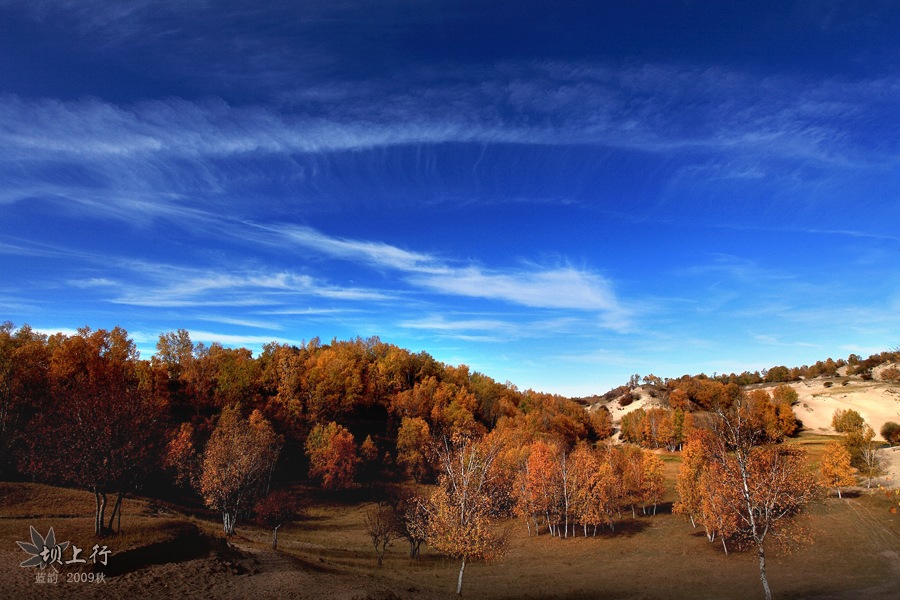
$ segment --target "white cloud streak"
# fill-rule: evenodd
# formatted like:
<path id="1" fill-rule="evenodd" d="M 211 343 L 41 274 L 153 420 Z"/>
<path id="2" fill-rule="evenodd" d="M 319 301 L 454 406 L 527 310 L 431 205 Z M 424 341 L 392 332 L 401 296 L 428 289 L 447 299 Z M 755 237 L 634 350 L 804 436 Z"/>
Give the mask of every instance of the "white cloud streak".
<path id="1" fill-rule="evenodd" d="M 273 272 L 250 271 L 237 269 L 225 271 L 219 268 L 190 268 L 171 265 L 122 260 L 115 267 L 126 274 L 120 282 L 112 278 L 92 279 L 75 282 L 76 287 L 95 287 L 118 292 L 107 299 L 114 304 L 159 308 L 206 307 L 287 307 L 306 298 L 353 302 L 386 302 L 394 299 L 392 295 L 376 290 L 336 286 L 310 276 L 283 271 Z M 265 327 L 257 323 L 252 326 Z"/>
<path id="2" fill-rule="evenodd" d="M 452 85 L 435 83 L 413 73 L 409 91 L 398 92 L 379 82 L 348 85 L 320 84 L 290 94 L 294 109 L 257 106 L 237 107 L 215 99 L 198 102 L 176 99 L 146 101 L 122 107 L 93 98 L 76 101 L 28 100 L 10 94 L 0 97 L 0 136 L 6 160 L 75 159 L 79 162 L 161 159 L 197 160 L 260 155 L 330 152 L 402 145 L 459 142 L 547 145 L 592 144 L 662 153 L 713 150 L 741 155 L 755 154 L 845 166 L 870 159 L 854 125 L 898 106 L 900 84 L 892 79 L 853 81 L 806 81 L 784 77 L 759 78 L 739 72 L 654 65 L 628 69 L 550 63 L 535 65 L 506 65 Z M 897 148 L 883 145 L 882 161 L 894 156 Z M 324 107 L 311 117 L 301 107 L 318 106 Z M 515 119 L 504 116 L 498 105 L 520 116 Z M 382 100 L 372 104 L 372 91 Z M 647 99 L 635 104 L 635 96 Z"/>
<path id="3" fill-rule="evenodd" d="M 629 315 L 616 298 L 611 283 L 600 275 L 568 266 L 549 268 L 531 265 L 526 268 L 505 271 L 491 270 L 475 265 L 456 266 L 435 256 L 406 250 L 380 242 L 335 238 L 308 227 L 277 228 L 261 227 L 263 231 L 271 232 L 289 241 L 339 259 L 362 263 L 379 268 L 395 270 L 403 273 L 409 283 L 418 288 L 446 295 L 493 300 L 526 307 L 600 312 L 605 313 L 604 326 L 619 329 L 626 327 Z"/>

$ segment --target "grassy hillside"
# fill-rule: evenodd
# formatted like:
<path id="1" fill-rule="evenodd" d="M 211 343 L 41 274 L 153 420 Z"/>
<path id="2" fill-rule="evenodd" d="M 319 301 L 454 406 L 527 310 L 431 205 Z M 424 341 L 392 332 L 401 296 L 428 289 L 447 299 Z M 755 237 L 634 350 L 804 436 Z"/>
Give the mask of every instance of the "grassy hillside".
<path id="1" fill-rule="evenodd" d="M 249 596 L 299 598 L 447 598 L 453 590 L 458 565 L 425 548 L 420 561 L 409 560 L 405 543 L 398 540 L 388 550 L 383 568 L 376 568 L 373 550 L 363 528 L 367 502 L 358 499 L 332 500 L 319 498 L 302 519 L 281 528 L 278 553 L 270 550 L 270 531 L 239 522 L 236 536 L 225 541 L 217 515 L 191 512 L 144 499 L 127 500 L 122 533 L 99 540 L 112 551 L 105 584 L 65 582 L 64 577 L 73 567 L 62 567 L 59 584 L 35 584 L 36 569 L 17 566 L 28 557 L 14 542 L 28 539 L 29 525 L 43 534 L 52 525 L 59 541 L 71 540 L 87 552 L 96 541 L 92 529 L 93 495 L 80 491 L 41 485 L 3 483 L 0 492 L 0 597 L 183 598 L 244 598 Z M 664 453 L 669 494 L 657 515 L 627 519 L 615 533 L 605 531 L 594 537 L 561 540 L 545 534 L 529 537 L 521 521 L 508 521 L 509 549 L 504 558 L 492 564 L 475 564 L 468 568 L 464 595 L 473 598 L 761 598 L 755 558 L 750 552 L 724 555 L 719 544 L 709 544 L 700 529 L 692 530 L 686 518 L 670 514 L 679 455 Z M 812 506 L 802 521 L 809 540 L 800 546 L 772 551 L 769 578 L 777 598 L 895 598 L 900 572 L 900 517 L 889 509 L 897 504 L 880 491 L 857 490 L 843 500 L 828 498 Z M 797 441 L 815 457 L 829 436 L 803 433 Z"/>

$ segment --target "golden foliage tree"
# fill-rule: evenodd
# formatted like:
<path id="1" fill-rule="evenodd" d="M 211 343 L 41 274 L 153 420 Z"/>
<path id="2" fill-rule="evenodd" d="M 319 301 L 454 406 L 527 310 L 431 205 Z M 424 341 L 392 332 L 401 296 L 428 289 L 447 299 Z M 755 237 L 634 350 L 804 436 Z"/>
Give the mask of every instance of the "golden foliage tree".
<path id="1" fill-rule="evenodd" d="M 621 475 L 617 470 L 612 458 L 620 453 L 610 446 L 598 451 L 599 461 L 599 467 L 593 485 L 593 496 L 604 523 L 609 524 L 614 531 L 616 519 L 621 516 L 621 510 L 625 502 L 625 491 Z"/>
<path id="2" fill-rule="evenodd" d="M 622 484 L 622 495 L 623 505 L 631 508 L 632 517 L 636 519 L 636 508 L 644 502 L 645 489 L 643 461 L 643 452 L 639 447 L 626 445 L 612 455 L 615 459 L 615 467 Z"/>
<path id="3" fill-rule="evenodd" d="M 864 424 L 860 429 L 847 433 L 844 437 L 844 443 L 855 459 L 860 474 L 867 478 L 867 487 L 871 487 L 873 479 L 884 475 L 887 471 L 885 461 L 882 455 L 878 452 L 880 444 L 875 441 L 875 432 L 868 424 Z"/>
<path id="4" fill-rule="evenodd" d="M 839 409 L 834 412 L 832 422 L 832 426 L 838 433 L 852 433 L 860 431 L 864 428 L 865 422 L 862 416 L 856 411 L 852 409 L 845 410 Z"/>
<path id="5" fill-rule="evenodd" d="M 741 502 L 740 491 L 728 480 L 724 466 L 714 462 L 702 473 L 699 483 L 701 491 L 701 502 L 700 509 L 701 521 L 704 526 L 708 540 L 713 543 L 718 536 L 722 544 L 725 555 L 729 552 L 727 543 L 729 539 L 735 537 L 740 531 L 739 512 L 737 508 Z"/>
<path id="6" fill-rule="evenodd" d="M 569 456 L 569 465 L 571 493 L 571 508 L 574 519 L 582 524 L 585 536 L 587 536 L 587 527 L 592 524 L 596 531 L 596 526 L 602 523 L 604 519 L 597 499 L 595 495 L 596 485 L 600 469 L 599 455 L 582 442 Z"/>
<path id="7" fill-rule="evenodd" d="M 851 454 L 843 444 L 836 441 L 826 443 L 820 467 L 820 475 L 822 484 L 827 487 L 834 487 L 841 499 L 841 487 L 853 485 L 856 481 L 854 474 L 857 470 L 851 466 Z"/>
<path id="8" fill-rule="evenodd" d="M 268 422 L 259 411 L 254 411 L 247 420 L 242 417 L 239 406 L 235 405 L 223 410 L 204 452 L 202 471 L 199 483 L 199 490 L 208 506 L 222 512 L 224 532 L 228 535 L 233 534 L 236 520 L 240 513 L 252 506 L 253 502 L 265 492 L 280 451 L 281 441 Z"/>
<path id="9" fill-rule="evenodd" d="M 322 481 L 323 488 L 328 490 L 345 489 L 352 487 L 354 482 L 354 477 L 359 461 L 356 444 L 350 431 L 335 422 L 331 422 L 326 425 L 316 425 L 310 433 L 306 443 L 306 450 L 309 461 L 309 475 Z"/>
<path id="10" fill-rule="evenodd" d="M 792 446 L 767 443 L 769 432 L 760 427 L 754 402 L 742 395 L 729 409 L 719 411 L 714 427 L 715 433 L 712 457 L 720 473 L 717 479 L 725 492 L 720 495 L 727 500 L 736 517 L 738 529 L 735 535 L 740 536 L 756 548 L 760 577 L 766 600 L 771 600 L 771 592 L 767 577 L 765 544 L 769 535 L 790 535 L 789 526 L 794 518 L 817 493 L 817 482 L 807 462 L 804 450 Z"/>
<path id="11" fill-rule="evenodd" d="M 642 468 L 643 472 L 641 494 L 645 515 L 647 505 L 653 504 L 653 514 L 656 514 L 657 505 L 661 502 L 665 494 L 664 475 L 664 466 L 660 457 L 653 453 L 648 451 L 642 451 Z"/>
<path id="12" fill-rule="evenodd" d="M 360 447 L 359 453 L 362 460 L 367 463 L 373 463 L 377 461 L 379 452 L 377 446 L 371 436 L 372 435 L 367 435 Z"/>
<path id="13" fill-rule="evenodd" d="M 496 499 L 494 462 L 499 452 L 499 445 L 488 436 L 479 440 L 457 434 L 451 441 L 445 438 L 439 449 L 441 472 L 438 488 L 430 499 L 428 507 L 428 544 L 440 552 L 461 560 L 456 593 L 461 596 L 466 563 L 475 560 L 489 560 L 499 557 L 505 549 L 505 539 L 497 534 L 491 516 Z"/>
<path id="14" fill-rule="evenodd" d="M 555 458 L 559 451 L 557 447 L 540 440 L 532 443 L 527 462 L 527 478 L 525 484 L 526 491 L 533 513 L 537 515 L 543 515 L 551 534 L 555 534 L 555 528 L 558 521 L 558 509 L 560 501 L 561 484 Z"/>
<path id="15" fill-rule="evenodd" d="M 640 444 L 643 442 L 644 428 L 644 420 L 646 412 L 641 407 L 623 416 L 620 421 L 621 438 L 626 441 L 635 444 Z"/>
<path id="16" fill-rule="evenodd" d="M 427 422 L 422 417 L 403 417 L 397 436 L 397 463 L 417 482 L 421 482 L 430 476 L 432 472 L 431 464 L 432 442 L 430 428 Z"/>
<path id="17" fill-rule="evenodd" d="M 711 460 L 711 441 L 709 437 L 709 431 L 705 429 L 695 429 L 689 437 L 682 450 L 682 460 L 676 480 L 676 489 L 679 499 L 673 506 L 673 513 L 688 515 L 693 527 L 703 522 L 702 515 L 703 488 L 701 484 L 701 478 Z"/>

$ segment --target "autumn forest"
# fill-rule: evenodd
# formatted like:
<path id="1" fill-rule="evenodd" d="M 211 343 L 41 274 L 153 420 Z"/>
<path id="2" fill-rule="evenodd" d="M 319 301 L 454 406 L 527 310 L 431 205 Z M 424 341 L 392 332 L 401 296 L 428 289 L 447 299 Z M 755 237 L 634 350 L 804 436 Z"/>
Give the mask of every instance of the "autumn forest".
<path id="1" fill-rule="evenodd" d="M 374 338 L 323 343 L 316 338 L 301 346 L 270 344 L 256 357 L 247 349 L 194 343 L 185 329 L 163 334 L 151 359 L 141 358 L 126 331 L 83 328 L 75 335 L 45 335 L 7 322 L 0 330 L 0 468 L 4 481 L 39 482 L 82 489 L 94 495 L 94 534 L 99 538 L 115 537 L 123 528 L 123 500 L 129 496 L 157 498 L 203 508 L 227 539 L 249 526 L 270 529 L 275 550 L 280 527 L 300 517 L 318 497 L 370 502 L 363 524 L 379 566 L 393 540 L 408 544 L 408 558 L 415 562 L 424 546 L 457 562 L 456 593 L 462 593 L 467 565 L 500 558 L 508 549 L 509 528 L 522 528 L 528 537 L 593 538 L 627 532 L 634 519 L 654 516 L 660 509 L 684 516 L 684 528 L 700 531 L 724 553 L 752 552 L 758 564 L 761 597 L 773 598 L 767 575 L 767 549 L 777 540 L 799 540 L 804 536 L 795 519 L 812 503 L 851 486 L 865 486 L 887 472 L 875 431 L 854 410 L 835 412 L 833 427 L 842 435 L 826 443 L 814 464 L 797 438 L 803 427 L 793 408 L 799 400 L 792 383 L 842 373 L 871 380 L 873 368 L 900 360 L 899 352 L 749 373 L 664 379 L 654 375 L 639 376 L 602 396 L 575 399 L 518 388 L 462 366 L 447 365 Z M 879 433 L 889 443 L 900 443 L 900 426 L 888 422 Z M 612 412 L 638 401 L 643 393 L 654 402 L 615 418 Z M 674 473 L 675 503 L 667 501 L 668 473 Z M 896 369 L 881 369 L 884 381 L 900 379 Z"/>

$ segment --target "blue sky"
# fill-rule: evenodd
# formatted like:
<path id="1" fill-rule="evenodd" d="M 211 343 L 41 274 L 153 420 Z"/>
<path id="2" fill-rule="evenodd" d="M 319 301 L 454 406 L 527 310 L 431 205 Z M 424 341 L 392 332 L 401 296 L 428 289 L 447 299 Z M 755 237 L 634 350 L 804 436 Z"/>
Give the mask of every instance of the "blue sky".
<path id="1" fill-rule="evenodd" d="M 751 370 L 882 351 L 900 344 L 900 11 L 894 2 L 506 1 L 188 1 L 0 0 L 0 316 L 45 331 L 125 326 L 148 358 L 160 333 L 186 327 L 194 340 L 259 349 L 263 343 L 372 336 L 525 387 L 577 396 L 603 392 L 637 373 L 665 376 Z"/>

